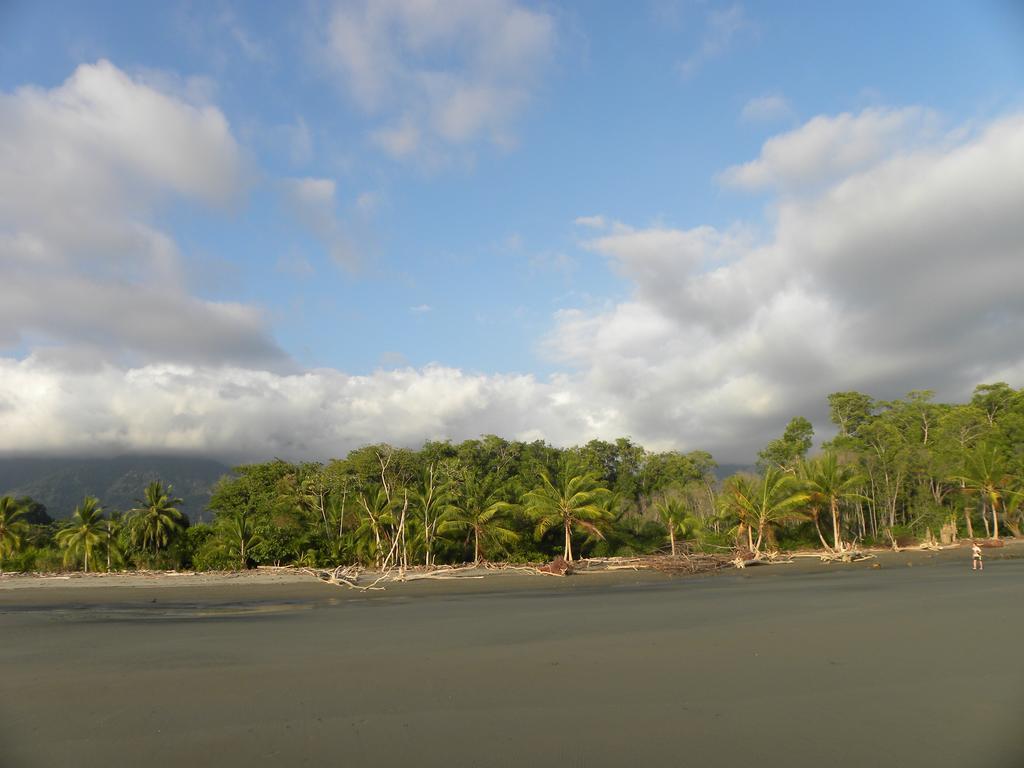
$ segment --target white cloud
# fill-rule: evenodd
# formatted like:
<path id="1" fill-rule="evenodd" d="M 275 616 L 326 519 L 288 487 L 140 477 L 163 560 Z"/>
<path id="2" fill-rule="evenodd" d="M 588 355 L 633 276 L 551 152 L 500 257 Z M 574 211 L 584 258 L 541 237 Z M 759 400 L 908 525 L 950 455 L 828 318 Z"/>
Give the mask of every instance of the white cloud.
<path id="1" fill-rule="evenodd" d="M 574 222 L 577 226 L 595 229 L 604 229 L 607 225 L 606 219 L 600 215 L 594 215 L 590 216 L 581 216 L 576 218 Z"/>
<path id="2" fill-rule="evenodd" d="M 793 111 L 788 101 L 785 97 L 775 94 L 752 98 L 743 106 L 741 113 L 741 119 L 745 122 L 771 122 L 783 120 L 792 117 Z"/>
<path id="3" fill-rule="evenodd" d="M 980 380 L 1017 376 L 1024 368 L 1024 307 L 1019 296 L 1024 280 L 1024 115 L 1005 117 L 977 130 L 936 136 L 924 110 L 893 110 L 820 118 L 766 143 L 752 173 L 778 192 L 767 236 L 745 227 L 637 228 L 598 217 L 581 217 L 591 250 L 606 257 L 631 287 L 629 297 L 596 310 L 562 309 L 545 345 L 563 371 L 545 380 L 529 375 L 472 374 L 439 365 L 354 375 L 328 369 L 294 372 L 252 306 L 196 299 L 186 291 L 176 244 L 152 224 L 153 213 L 167 195 L 224 205 L 245 189 L 238 149 L 220 112 L 147 87 L 109 65 L 97 65 L 49 92 L 30 88 L 0 97 L 0 346 L 31 350 L 23 359 L 0 357 L 0 451 L 178 450 L 211 453 L 227 458 L 326 457 L 377 439 L 414 445 L 431 436 L 459 439 L 487 432 L 565 444 L 628 435 L 653 448 L 709 448 L 722 461 L 746 460 L 798 412 L 821 421 L 828 392 L 856 388 L 887 398 L 925 386 L 947 397 L 962 397 Z M 311 176 L 284 181 L 284 194 L 326 242 L 340 233 L 336 183 Z M 139 106 L 162 116 L 125 115 L 144 135 L 123 131 L 117 118 Z M 548 254 L 551 267 L 572 266 L 556 251 Z M 150 157 L 153 142 L 171 154 Z"/>
<path id="4" fill-rule="evenodd" d="M 918 107 L 899 109 L 867 109 L 856 115 L 845 113 L 834 116 L 818 116 L 793 131 L 774 137 L 765 143 L 758 159 L 726 169 L 720 176 L 720 181 L 726 185 L 750 190 L 771 187 L 787 190 L 828 182 L 867 167 L 900 150 L 916 146 L 937 136 L 938 117 L 932 112 Z"/>
<path id="5" fill-rule="evenodd" d="M 1023 367 L 1024 305 L 1019 296 L 1024 280 L 1024 174 L 1024 115 L 1004 118 L 953 145 L 897 149 L 816 193 L 781 201 L 773 233 L 759 242 L 741 231 L 724 233 L 707 226 L 690 230 L 624 228 L 591 242 L 592 249 L 607 256 L 635 288 L 629 299 L 599 313 L 562 312 L 548 343 L 553 359 L 572 361 L 580 393 L 620 414 L 629 433 L 647 442 L 712 448 L 724 459 L 746 459 L 798 412 L 822 421 L 827 392 L 856 388 L 884 397 L 895 397 L 915 388 L 933 388 L 946 397 L 964 397 L 975 384 Z"/>
<path id="6" fill-rule="evenodd" d="M 511 0 L 358 0 L 336 4 L 327 23 L 327 57 L 339 71 L 353 100 L 367 113 L 384 121 L 371 135 L 371 140 L 394 157 L 409 157 L 439 147 L 461 145 L 483 139 L 503 147 L 510 143 L 509 127 L 529 99 L 540 72 L 551 55 L 555 37 L 554 17 Z"/>
<path id="7" fill-rule="evenodd" d="M 751 26 L 743 7 L 737 4 L 726 8 L 717 8 L 708 12 L 704 31 L 698 47 L 685 59 L 677 64 L 678 72 L 685 78 L 691 77 L 708 61 L 724 54 L 732 45 L 739 33 Z"/>
<path id="8" fill-rule="evenodd" d="M 208 104 L 188 102 L 185 87 L 159 91 L 153 72 L 134 79 L 108 62 L 80 66 L 64 84 L 49 90 L 27 87 L 0 96 L 0 261 L 4 266 L 0 289 L 0 345 L 11 347 L 30 342 L 52 348 L 49 352 L 82 361 L 80 350 L 87 347 L 96 359 L 282 361 L 284 356 L 268 336 L 261 312 L 243 305 L 200 300 L 188 295 L 183 261 L 174 241 L 150 223 L 153 216 L 166 199 L 183 198 L 221 207 L 236 201 L 245 189 L 246 175 L 240 153 L 223 113 Z"/>
<path id="9" fill-rule="evenodd" d="M 421 305 L 416 305 L 409 308 L 411 313 L 418 314 L 424 314 L 429 312 L 433 309 L 430 305 L 426 304 L 419 304 Z"/>
<path id="10" fill-rule="evenodd" d="M 562 381 L 540 382 L 530 376 L 472 375 L 440 366 L 377 372 L 367 376 L 352 376 L 328 369 L 289 375 L 239 368 L 154 365 L 130 369 L 111 367 L 71 374 L 32 357 L 21 361 L 0 358 L 0 416 L 5 424 L 0 448 L 54 452 L 152 450 L 205 452 L 233 460 L 273 455 L 322 458 L 341 455 L 356 446 L 377 441 L 416 445 L 425 438 L 469 438 L 487 432 L 526 438 L 539 433 L 563 442 L 601 421 L 602 415 L 579 402 Z"/>
<path id="11" fill-rule="evenodd" d="M 337 213 L 338 203 L 335 182 L 331 179 L 311 177 L 286 179 L 282 182 L 286 199 L 294 217 L 317 238 L 335 263 L 348 269 L 354 269 L 358 264 L 357 254 Z"/>

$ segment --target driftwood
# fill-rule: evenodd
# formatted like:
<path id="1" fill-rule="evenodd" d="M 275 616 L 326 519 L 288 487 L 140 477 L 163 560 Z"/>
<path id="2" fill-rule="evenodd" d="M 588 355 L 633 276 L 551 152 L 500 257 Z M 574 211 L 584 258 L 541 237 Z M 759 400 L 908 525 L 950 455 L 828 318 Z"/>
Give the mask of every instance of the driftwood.
<path id="1" fill-rule="evenodd" d="M 574 573 L 573 565 L 560 556 L 556 556 L 551 562 L 536 568 L 539 573 L 563 577 Z"/>
<path id="2" fill-rule="evenodd" d="M 375 574 L 372 581 L 361 583 L 363 579 L 371 576 L 358 566 L 341 566 L 331 569 L 302 568 L 297 571 L 312 576 L 325 583 L 360 591 L 382 591 L 386 584 L 425 580 L 483 579 L 482 569 L 488 571 L 511 571 L 537 575 L 564 577 L 571 575 L 606 571 L 639 570 L 651 570 L 672 574 L 694 574 L 714 571 L 729 565 L 731 561 L 727 556 L 699 552 L 634 557 L 589 558 L 570 563 L 560 556 L 546 564 L 509 564 L 484 562 L 459 566 L 444 566 L 401 568 L 390 568 Z M 771 562 L 783 562 L 772 558 Z"/>
<path id="3" fill-rule="evenodd" d="M 653 555 L 627 558 L 621 557 L 584 559 L 575 564 L 577 572 L 615 571 L 626 570 L 652 570 L 672 574 L 694 574 L 714 571 L 726 566 L 731 562 L 727 556 L 702 553 L 689 553 L 681 552 L 676 555 Z"/>

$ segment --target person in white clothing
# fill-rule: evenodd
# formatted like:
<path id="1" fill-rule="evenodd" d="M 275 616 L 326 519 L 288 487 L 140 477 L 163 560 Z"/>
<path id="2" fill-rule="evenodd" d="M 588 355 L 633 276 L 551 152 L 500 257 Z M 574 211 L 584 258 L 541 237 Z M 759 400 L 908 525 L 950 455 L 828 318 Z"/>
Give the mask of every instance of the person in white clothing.
<path id="1" fill-rule="evenodd" d="M 983 570 L 983 566 L 982 551 L 977 542 L 972 542 L 972 570 Z"/>

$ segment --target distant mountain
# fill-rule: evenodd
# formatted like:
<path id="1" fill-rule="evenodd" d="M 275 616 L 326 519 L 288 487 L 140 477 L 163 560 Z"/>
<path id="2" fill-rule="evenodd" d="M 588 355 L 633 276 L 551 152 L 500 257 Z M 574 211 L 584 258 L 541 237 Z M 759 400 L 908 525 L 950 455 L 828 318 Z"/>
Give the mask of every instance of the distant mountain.
<path id="1" fill-rule="evenodd" d="M 756 473 L 756 468 L 754 465 L 740 464 L 724 464 L 716 466 L 714 473 L 718 480 L 723 480 L 737 473 L 744 472 Z"/>
<path id="2" fill-rule="evenodd" d="M 192 520 L 209 519 L 209 514 L 205 512 L 213 485 L 222 476 L 231 472 L 228 466 L 209 459 L 168 456 L 129 455 L 112 458 L 0 458 L 0 495 L 29 496 L 45 505 L 48 513 L 54 519 L 68 518 L 86 494 L 96 496 L 106 509 L 125 511 L 134 507 L 149 482 L 157 480 L 173 486 L 174 495 L 183 499 L 182 509 Z"/>

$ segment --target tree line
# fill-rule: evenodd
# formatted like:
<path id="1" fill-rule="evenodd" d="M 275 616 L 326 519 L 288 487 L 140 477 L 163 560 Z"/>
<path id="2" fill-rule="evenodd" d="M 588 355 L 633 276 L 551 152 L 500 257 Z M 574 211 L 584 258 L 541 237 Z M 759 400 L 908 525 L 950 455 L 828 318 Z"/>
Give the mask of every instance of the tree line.
<path id="1" fill-rule="evenodd" d="M 1024 515 L 1024 392 L 1001 383 L 978 386 L 969 403 L 937 404 L 929 391 L 915 391 L 895 401 L 883 401 L 855 391 L 829 394 L 830 415 L 838 433 L 812 457 L 813 425 L 798 416 L 760 452 L 756 469 L 719 480 L 709 452 L 650 452 L 627 438 L 561 449 L 542 442 L 509 441 L 493 435 L 462 442 L 432 441 L 415 450 L 381 444 L 362 447 L 328 463 L 275 460 L 239 466 L 216 484 L 208 505 L 214 522 L 191 525 L 172 489 L 156 481 L 145 488 L 134 510 L 106 512 L 97 498 L 86 497 L 66 523 L 47 522 L 30 499 L 0 498 L 0 569 L 15 570 L 158 568 L 234 569 L 260 564 L 333 565 L 356 563 L 377 569 L 488 561 L 538 562 L 549 559 L 679 552 L 680 548 L 739 549 L 755 557 L 767 551 L 817 547 L 832 550 L 933 537 L 1021 535 Z"/>

